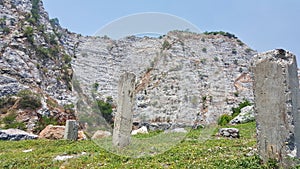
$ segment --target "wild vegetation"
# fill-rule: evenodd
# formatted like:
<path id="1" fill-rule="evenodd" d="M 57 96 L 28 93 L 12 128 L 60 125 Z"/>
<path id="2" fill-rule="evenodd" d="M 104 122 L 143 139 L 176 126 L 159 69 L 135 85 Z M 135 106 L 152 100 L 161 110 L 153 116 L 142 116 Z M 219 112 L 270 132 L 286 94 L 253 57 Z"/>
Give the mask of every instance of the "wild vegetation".
<path id="1" fill-rule="evenodd" d="M 276 163 L 273 161 L 263 165 L 254 151 L 256 147 L 255 130 L 255 122 L 235 126 L 240 129 L 241 135 L 240 139 L 236 139 L 218 138 L 211 135 L 207 138 L 203 135 L 206 129 L 191 130 L 181 142 L 163 153 L 153 156 L 146 156 L 139 158 L 134 158 L 123 156 L 119 156 L 108 151 L 98 146 L 92 140 L 80 141 L 77 142 L 61 140 L 54 141 L 46 140 L 37 140 L 13 142 L 0 141 L 0 168 L 203 168 L 207 169 L 212 168 L 250 168 L 254 169 L 265 168 L 277 168 Z M 87 154 L 65 161 L 58 161 L 52 160 L 59 155 L 79 155 L 84 152 Z M 137 137 L 141 139 L 149 136 L 138 135 Z M 22 151 L 25 150 L 33 150 L 26 153 Z M 215 133 L 217 129 L 215 130 L 211 134 Z M 159 146 L 159 141 L 156 146 Z"/>
<path id="2" fill-rule="evenodd" d="M 219 125 L 223 126 L 228 124 L 230 121 L 241 113 L 241 109 L 247 106 L 253 105 L 247 100 L 245 100 L 239 104 L 238 107 L 232 107 L 232 113 L 231 115 L 225 114 L 221 115 L 218 120 L 218 125 Z"/>

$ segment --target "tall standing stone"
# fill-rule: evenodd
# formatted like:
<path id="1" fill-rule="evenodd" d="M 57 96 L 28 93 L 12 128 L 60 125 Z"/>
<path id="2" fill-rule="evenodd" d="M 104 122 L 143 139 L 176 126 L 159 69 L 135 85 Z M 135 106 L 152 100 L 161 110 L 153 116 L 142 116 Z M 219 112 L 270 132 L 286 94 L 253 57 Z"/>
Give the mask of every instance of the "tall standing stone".
<path id="1" fill-rule="evenodd" d="M 130 144 L 130 139 L 132 127 L 133 115 L 133 109 L 135 90 L 135 82 L 136 78 L 135 74 L 126 72 L 126 73 L 122 74 L 119 81 L 118 88 L 117 112 L 115 119 L 113 135 L 113 145 L 117 147 L 122 148 Z"/>
<path id="2" fill-rule="evenodd" d="M 276 50 L 270 51 L 255 56 L 253 69 L 254 77 L 254 92 L 256 112 L 257 134 L 258 148 L 259 154 L 264 162 L 266 162 L 270 159 L 276 159 L 283 168 L 289 168 L 292 164 L 291 157 L 300 157 L 300 134 L 299 87 L 296 59 L 294 55 L 282 49 L 278 49 Z"/>
<path id="3" fill-rule="evenodd" d="M 64 135 L 64 139 L 69 140 L 77 140 L 78 136 L 78 128 L 76 120 L 67 120 L 66 123 L 65 131 Z"/>

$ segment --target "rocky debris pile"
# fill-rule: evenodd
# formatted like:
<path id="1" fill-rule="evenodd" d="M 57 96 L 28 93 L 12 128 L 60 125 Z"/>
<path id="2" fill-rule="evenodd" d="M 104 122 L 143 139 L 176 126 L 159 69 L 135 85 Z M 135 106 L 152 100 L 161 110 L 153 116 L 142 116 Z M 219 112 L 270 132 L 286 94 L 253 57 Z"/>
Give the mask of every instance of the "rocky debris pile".
<path id="1" fill-rule="evenodd" d="M 6 130 L 0 130 L 0 140 L 6 140 L 13 141 L 26 140 L 37 139 L 38 137 L 37 135 L 31 134 L 26 132 L 22 130 L 16 129 L 8 129 Z"/>
<path id="2" fill-rule="evenodd" d="M 222 128 L 220 129 L 219 130 L 219 131 L 217 135 L 219 136 L 233 138 L 238 138 L 240 137 L 239 132 L 240 131 L 236 128 Z"/>
<path id="3" fill-rule="evenodd" d="M 231 124 L 239 124 L 246 123 L 252 121 L 256 120 L 255 119 L 255 114 L 254 105 L 250 105 L 252 106 L 247 106 L 241 109 L 241 113 L 229 122 Z"/>

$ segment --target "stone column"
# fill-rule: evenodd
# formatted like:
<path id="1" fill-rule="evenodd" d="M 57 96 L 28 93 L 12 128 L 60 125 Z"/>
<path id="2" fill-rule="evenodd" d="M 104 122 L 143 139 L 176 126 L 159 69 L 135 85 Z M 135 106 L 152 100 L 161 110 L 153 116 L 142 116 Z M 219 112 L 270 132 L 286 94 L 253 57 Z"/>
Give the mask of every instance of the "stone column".
<path id="1" fill-rule="evenodd" d="M 263 161 L 266 162 L 270 159 L 276 159 L 283 168 L 287 168 L 294 165 L 290 157 L 300 157 L 300 134 L 299 87 L 298 75 L 297 71 L 296 58 L 293 54 L 281 49 L 270 51 L 255 56 L 254 59 L 253 71 L 254 75 L 254 92 L 256 112 L 257 133 L 258 151 Z"/>
<path id="2" fill-rule="evenodd" d="M 65 131 L 64 135 L 64 139 L 69 140 L 77 140 L 78 134 L 78 128 L 76 120 L 67 120 L 66 123 Z"/>
<path id="3" fill-rule="evenodd" d="M 118 89 L 117 112 L 115 118 L 113 134 L 113 145 L 119 148 L 122 148 L 130 144 L 130 139 L 132 127 L 133 115 L 133 109 L 135 90 L 135 82 L 136 78 L 135 74 L 126 72 L 126 73 L 122 74 L 119 81 L 118 88 Z"/>

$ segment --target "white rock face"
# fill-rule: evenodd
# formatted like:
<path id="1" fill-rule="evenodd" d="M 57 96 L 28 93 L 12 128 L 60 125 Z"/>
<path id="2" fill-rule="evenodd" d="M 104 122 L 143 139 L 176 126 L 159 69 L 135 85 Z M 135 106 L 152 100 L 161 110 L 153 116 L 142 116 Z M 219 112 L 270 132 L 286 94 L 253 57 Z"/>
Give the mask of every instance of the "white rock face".
<path id="1" fill-rule="evenodd" d="M 250 105 L 252 106 L 247 106 L 241 109 L 241 113 L 229 122 L 231 123 L 229 124 L 240 124 L 249 122 L 255 120 L 255 116 L 254 105 Z"/>
<path id="2" fill-rule="evenodd" d="M 131 133 L 131 135 L 144 134 L 148 134 L 148 130 L 146 126 L 142 126 L 142 127 L 136 130 L 133 130 Z"/>
<path id="3" fill-rule="evenodd" d="M 136 90 L 136 99 L 134 113 L 134 121 L 140 122 L 161 123 L 169 122 L 173 124 L 178 123 L 192 126 L 196 123 L 202 124 L 215 123 L 217 119 L 220 115 L 225 113 L 230 114 L 232 107 L 238 105 L 244 97 L 251 101 L 253 100 L 251 74 L 248 69 L 251 58 L 256 52 L 252 51 L 244 44 L 242 44 L 235 39 L 226 37 L 221 35 L 208 35 L 174 31 L 169 33 L 161 39 L 151 38 L 146 38 L 128 37 L 117 41 L 106 38 L 96 37 L 81 37 L 76 56 L 76 58 L 72 64 L 75 74 L 80 82 L 85 94 L 91 93 L 93 84 L 98 82 L 99 86 L 96 93 L 102 100 L 111 95 L 116 105 L 117 93 L 117 84 L 120 74 L 125 71 L 129 71 L 135 73 L 138 79 Z M 164 47 L 164 44 L 169 44 L 169 47 Z"/>

